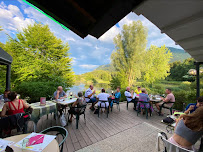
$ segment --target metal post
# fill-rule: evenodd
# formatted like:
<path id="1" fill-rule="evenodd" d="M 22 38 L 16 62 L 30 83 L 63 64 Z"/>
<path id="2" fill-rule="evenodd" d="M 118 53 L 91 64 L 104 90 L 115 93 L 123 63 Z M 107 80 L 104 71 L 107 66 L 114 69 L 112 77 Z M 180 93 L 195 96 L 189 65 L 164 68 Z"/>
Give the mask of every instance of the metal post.
<path id="1" fill-rule="evenodd" d="M 9 65 L 11 64 L 7 65 L 7 69 L 6 78 L 6 89 L 10 89 L 10 84 L 11 70 L 11 65 Z"/>
<path id="2" fill-rule="evenodd" d="M 200 95 L 200 75 L 199 72 L 200 74 L 199 68 L 199 64 L 200 66 L 199 62 L 196 62 L 196 88 L 197 86 L 196 91 L 196 97 L 198 98 Z"/>

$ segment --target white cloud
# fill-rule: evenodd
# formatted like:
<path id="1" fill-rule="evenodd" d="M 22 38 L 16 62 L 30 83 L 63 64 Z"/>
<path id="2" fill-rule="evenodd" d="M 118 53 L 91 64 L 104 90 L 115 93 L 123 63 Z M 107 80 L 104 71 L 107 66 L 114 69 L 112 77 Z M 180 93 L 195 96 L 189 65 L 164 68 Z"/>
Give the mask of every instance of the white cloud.
<path id="1" fill-rule="evenodd" d="M 114 26 L 111 28 L 98 39 L 104 42 L 112 43 L 113 42 L 113 38 L 120 32 L 120 29 L 118 27 Z"/>
<path id="2" fill-rule="evenodd" d="M 33 24 L 34 22 L 34 20 L 29 18 L 24 18 L 23 15 L 18 7 L 14 5 L 10 5 L 6 6 L 3 2 L 1 2 L 0 7 L 0 21 L 1 25 L 4 30 L 4 32 L 9 33 L 13 32 L 11 30 L 15 31 L 20 30 L 20 31 L 24 28 L 28 26 L 26 25 Z"/>
<path id="3" fill-rule="evenodd" d="M 85 69 L 90 69 L 88 70 L 92 69 L 92 70 L 98 67 L 100 65 L 87 64 L 83 64 L 78 66 Z"/>

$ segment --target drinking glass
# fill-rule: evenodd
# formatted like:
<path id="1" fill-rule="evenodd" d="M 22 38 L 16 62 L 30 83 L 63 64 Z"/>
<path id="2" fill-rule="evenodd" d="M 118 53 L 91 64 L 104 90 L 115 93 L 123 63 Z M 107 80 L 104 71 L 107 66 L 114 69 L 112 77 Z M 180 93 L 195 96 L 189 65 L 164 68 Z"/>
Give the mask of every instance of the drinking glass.
<path id="1" fill-rule="evenodd" d="M 29 142 L 29 138 L 25 138 L 22 143 L 22 149 L 26 149 L 27 146 Z"/>

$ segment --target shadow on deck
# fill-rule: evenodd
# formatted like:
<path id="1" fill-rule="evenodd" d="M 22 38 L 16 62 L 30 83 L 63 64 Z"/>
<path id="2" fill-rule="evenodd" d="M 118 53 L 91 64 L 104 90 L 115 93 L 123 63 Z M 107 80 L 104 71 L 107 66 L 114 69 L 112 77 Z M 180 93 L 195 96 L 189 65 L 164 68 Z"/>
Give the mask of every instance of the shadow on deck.
<path id="1" fill-rule="evenodd" d="M 154 111 L 153 116 L 146 119 L 146 117 L 141 115 L 137 116 L 137 114 L 133 109 L 133 104 L 129 104 L 128 111 L 126 108 L 126 103 L 120 103 L 120 113 L 117 109 L 115 105 L 112 113 L 111 111 L 107 119 L 106 114 L 101 114 L 99 119 L 96 114 L 89 110 L 89 105 L 86 110 L 86 124 L 85 124 L 83 116 L 80 117 L 79 125 L 79 129 L 76 129 L 75 119 L 65 127 L 68 131 L 69 135 L 64 144 L 64 152 L 71 152 L 79 150 L 80 151 L 113 151 L 154 151 L 156 143 L 156 137 L 158 132 L 162 130 L 162 131 L 166 132 L 165 125 L 161 123 L 161 120 L 169 114 L 169 110 L 163 111 L 168 113 L 163 116 L 158 116 Z M 53 115 L 50 114 L 48 118 L 45 116 L 40 119 L 37 126 L 37 133 L 51 126 L 57 125 L 55 119 L 54 121 Z M 28 128 L 28 132 L 33 132 L 33 123 L 29 121 Z M 138 147 L 135 149 L 133 148 Z"/>

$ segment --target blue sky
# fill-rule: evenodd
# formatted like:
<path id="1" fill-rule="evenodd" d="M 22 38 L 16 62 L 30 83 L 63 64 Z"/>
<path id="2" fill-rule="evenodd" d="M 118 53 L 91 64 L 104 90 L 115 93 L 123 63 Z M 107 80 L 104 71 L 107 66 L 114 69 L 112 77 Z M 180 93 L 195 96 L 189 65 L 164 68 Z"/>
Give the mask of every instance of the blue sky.
<path id="1" fill-rule="evenodd" d="M 65 30 L 59 25 L 47 17 L 25 3 L 20 0 L 0 0 L 0 26 L 2 26 L 4 30 L 0 34 L 0 42 L 5 43 L 7 39 L 7 34 L 13 37 L 19 31 L 20 31 L 28 25 L 36 22 L 40 22 L 44 24 L 48 24 L 51 30 L 56 36 L 69 44 L 73 70 L 76 74 L 80 74 L 91 71 L 98 67 L 100 65 L 106 64 L 110 63 L 110 55 L 114 49 L 113 38 L 121 31 L 124 24 L 129 24 L 133 21 L 141 20 L 144 26 L 148 27 L 148 41 L 147 48 L 152 44 L 158 46 L 164 45 L 172 47 L 180 48 L 180 46 L 174 44 L 176 43 L 166 35 L 161 33 L 161 32 L 157 27 L 144 17 L 141 15 L 139 16 L 134 13 L 130 13 L 110 29 L 103 35 L 98 39 L 91 36 L 87 36 L 87 37 L 83 39 L 78 36 L 74 32 Z"/>

